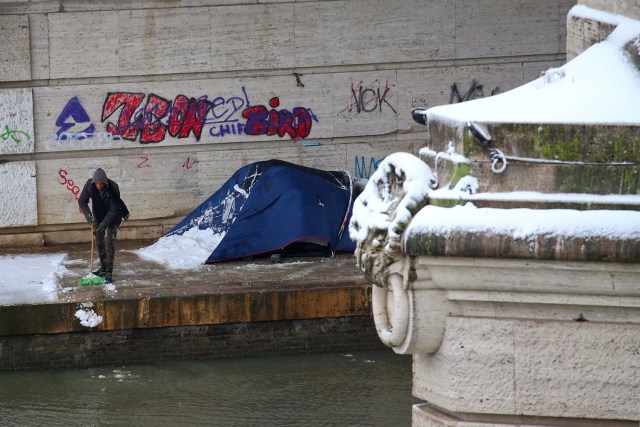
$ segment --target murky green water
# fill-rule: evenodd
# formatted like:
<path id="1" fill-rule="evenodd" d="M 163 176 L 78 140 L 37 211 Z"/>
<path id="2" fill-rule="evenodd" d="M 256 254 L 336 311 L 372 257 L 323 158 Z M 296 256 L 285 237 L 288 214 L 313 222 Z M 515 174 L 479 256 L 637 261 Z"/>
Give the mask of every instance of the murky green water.
<path id="1" fill-rule="evenodd" d="M 398 355 L 389 350 L 383 351 L 303 355 L 180 362 L 67 371 L 9 372 L 0 374 L 0 426 L 407 426 L 411 424 L 411 406 L 415 401 L 411 395 L 411 357 Z"/>

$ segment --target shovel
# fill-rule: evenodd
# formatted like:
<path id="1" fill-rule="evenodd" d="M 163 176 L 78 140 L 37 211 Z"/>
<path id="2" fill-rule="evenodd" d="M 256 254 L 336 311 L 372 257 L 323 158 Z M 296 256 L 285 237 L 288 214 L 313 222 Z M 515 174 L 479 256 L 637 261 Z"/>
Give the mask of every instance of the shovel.
<path id="1" fill-rule="evenodd" d="M 94 249 L 94 243 L 95 239 L 94 230 L 94 225 L 92 222 L 91 235 L 91 246 L 90 265 L 89 274 L 83 278 L 79 279 L 78 285 L 80 286 L 95 285 L 99 285 L 104 283 L 102 278 L 92 273 L 93 269 Z"/>

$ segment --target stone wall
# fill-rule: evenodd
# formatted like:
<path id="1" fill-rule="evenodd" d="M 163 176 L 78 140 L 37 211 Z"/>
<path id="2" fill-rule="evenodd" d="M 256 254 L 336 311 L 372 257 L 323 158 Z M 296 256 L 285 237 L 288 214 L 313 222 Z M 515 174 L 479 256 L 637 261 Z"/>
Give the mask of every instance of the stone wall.
<path id="1" fill-rule="evenodd" d="M 634 19 L 640 19 L 640 4 L 635 0 L 579 0 L 578 3 L 593 9 L 624 16 Z"/>
<path id="2" fill-rule="evenodd" d="M 255 161 L 276 158 L 315 168 L 348 170 L 355 178 L 368 178 L 383 157 L 397 151 L 416 153 L 424 144 L 424 127 L 411 121 L 410 108 L 458 102 L 512 89 L 537 77 L 544 70 L 564 63 L 567 12 L 576 2 L 569 0 L 474 1 L 412 0 L 391 3 L 382 0 L 237 2 L 230 0 L 155 0 L 108 2 L 45 0 L 26 2 L 0 2 L 0 202 L 0 244 L 62 243 L 89 239 L 75 201 L 85 181 L 98 166 L 119 184 L 133 218 L 123 226 L 122 238 L 158 237 L 211 194 L 240 167 Z"/>
<path id="3" fill-rule="evenodd" d="M 611 34 L 616 27 L 621 16 L 622 17 L 640 20 L 640 4 L 635 0 L 579 0 L 578 4 L 589 9 L 587 10 L 580 10 L 575 14 L 571 14 L 567 21 L 567 60 L 571 60 L 577 56 L 582 52 L 594 44 L 604 40 Z"/>
<path id="4" fill-rule="evenodd" d="M 74 369 L 98 366 L 114 366 L 168 360 L 185 360 L 312 353 L 368 350 L 385 348 L 377 337 L 371 316 L 289 320 L 266 322 L 240 323 L 141 329 L 124 329 L 120 330 L 10 336 L 0 337 L 0 370 L 55 369 Z"/>

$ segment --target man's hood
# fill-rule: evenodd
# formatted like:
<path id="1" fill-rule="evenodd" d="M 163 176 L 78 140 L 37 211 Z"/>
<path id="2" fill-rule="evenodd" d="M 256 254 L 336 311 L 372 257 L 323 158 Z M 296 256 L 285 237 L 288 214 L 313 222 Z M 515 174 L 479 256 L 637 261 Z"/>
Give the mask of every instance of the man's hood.
<path id="1" fill-rule="evenodd" d="M 108 184 L 108 179 L 106 173 L 102 168 L 99 168 L 94 172 L 92 182 L 94 184 L 99 183 Z"/>

